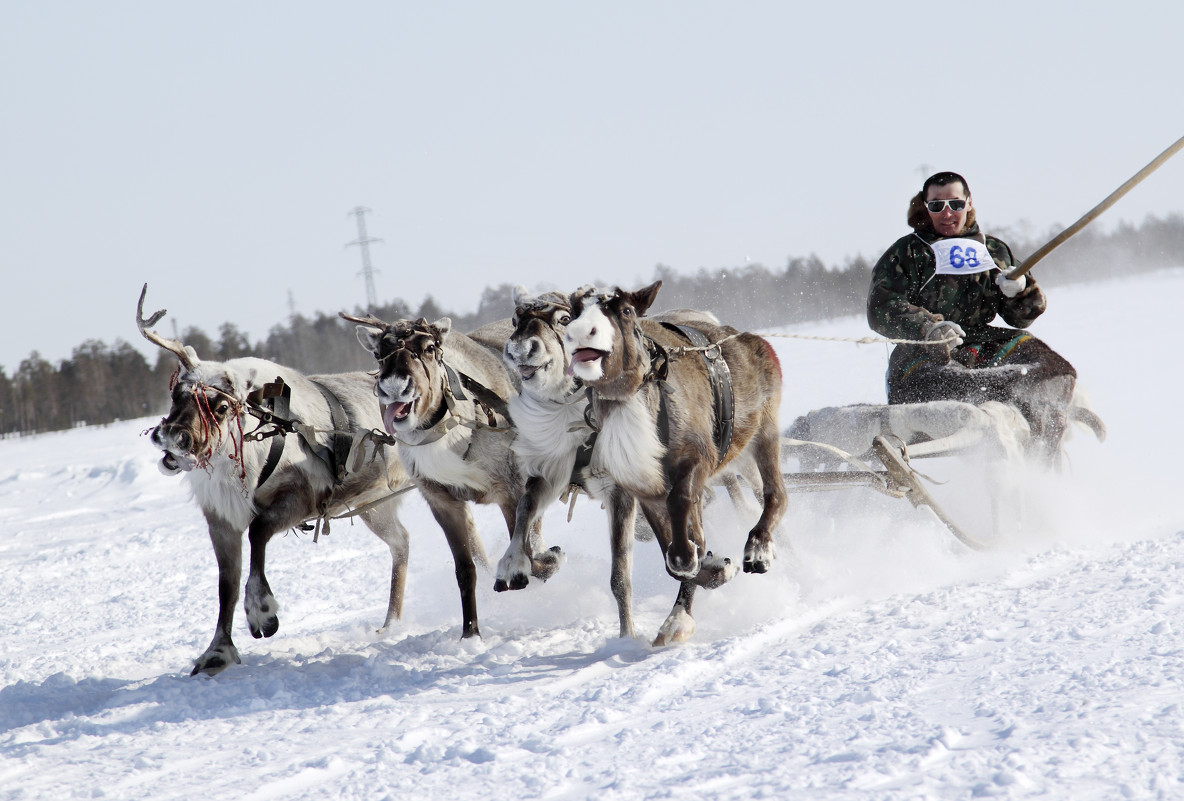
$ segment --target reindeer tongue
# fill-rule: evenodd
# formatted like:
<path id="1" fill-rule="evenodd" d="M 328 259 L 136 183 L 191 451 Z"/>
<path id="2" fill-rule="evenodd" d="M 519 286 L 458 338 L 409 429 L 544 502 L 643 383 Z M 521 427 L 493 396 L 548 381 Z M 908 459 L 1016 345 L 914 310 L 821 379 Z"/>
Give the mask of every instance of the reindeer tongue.
<path id="1" fill-rule="evenodd" d="M 388 434 L 394 435 L 394 421 L 406 418 L 410 411 L 411 403 L 393 403 L 385 407 L 383 414 L 383 420 L 384 426 Z"/>
<path id="2" fill-rule="evenodd" d="M 175 454 L 166 450 L 157 466 L 164 475 L 175 475 L 180 471 L 188 472 L 193 470 L 197 465 L 197 461 L 191 454 Z"/>
<path id="3" fill-rule="evenodd" d="M 574 364 L 581 363 L 595 360 L 603 356 L 603 352 L 593 348 L 581 348 L 572 353 L 571 361 L 566 372 L 570 375 L 574 374 Z"/>

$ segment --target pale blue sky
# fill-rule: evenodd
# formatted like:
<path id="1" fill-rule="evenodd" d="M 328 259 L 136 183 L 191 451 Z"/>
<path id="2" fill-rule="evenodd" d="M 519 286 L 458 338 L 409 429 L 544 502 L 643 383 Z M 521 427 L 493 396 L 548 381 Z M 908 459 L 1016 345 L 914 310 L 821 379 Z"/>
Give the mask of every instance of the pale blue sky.
<path id="1" fill-rule="evenodd" d="M 1175 2 L 830 3 L 748 2 L 202 2 L 0 2 L 0 255 L 4 271 L 0 364 L 11 374 L 34 347 L 55 361 L 87 338 L 139 340 L 132 318 L 139 287 L 150 282 L 149 304 L 212 334 L 230 320 L 257 338 L 287 315 L 289 291 L 301 313 L 352 308 L 366 300 L 350 208 L 368 206 L 378 298 L 418 301 L 430 293 L 445 306 L 471 312 L 483 287 L 507 282 L 570 288 L 594 279 L 631 284 L 650 279 L 658 262 L 686 272 L 759 262 L 779 269 L 788 257 L 813 253 L 833 264 L 860 253 L 873 260 L 904 231 L 904 206 L 923 178 L 921 165 L 965 173 L 987 229 L 1026 221 L 1039 233 L 1074 221 L 1184 133 L 1182 5 Z M 1102 226 L 1184 210 L 1184 156 L 1176 157 L 1106 214 Z"/>

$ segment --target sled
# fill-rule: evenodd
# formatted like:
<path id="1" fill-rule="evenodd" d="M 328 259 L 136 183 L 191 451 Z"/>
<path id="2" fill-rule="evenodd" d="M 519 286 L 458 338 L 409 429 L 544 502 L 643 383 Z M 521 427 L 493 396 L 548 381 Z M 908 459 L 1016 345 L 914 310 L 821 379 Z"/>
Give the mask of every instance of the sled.
<path id="1" fill-rule="evenodd" d="M 974 550 L 984 550 L 989 546 L 965 530 L 946 512 L 923 483 L 926 478 L 913 467 L 913 459 L 955 456 L 991 466 L 1015 465 L 1021 458 L 1029 434 L 1027 423 L 1013 406 L 992 402 L 976 405 L 955 401 L 936 401 L 922 404 L 880 405 L 856 405 L 815 410 L 797 419 L 782 442 L 782 458 L 791 453 L 798 458 L 801 470 L 782 472 L 788 492 L 811 492 L 852 488 L 868 488 L 892 498 L 905 498 L 916 508 L 925 507 L 964 545 Z M 998 509 L 998 497 L 992 502 Z"/>
<path id="2" fill-rule="evenodd" d="M 905 447 L 890 442 L 885 436 L 879 435 L 873 441 L 873 449 L 883 469 L 875 469 L 866 466 L 852 471 L 815 471 L 783 473 L 787 492 L 809 492 L 861 487 L 869 488 L 893 498 L 905 498 L 915 507 L 927 507 L 948 530 L 962 543 L 973 550 L 985 550 L 988 546 L 968 534 L 947 514 L 923 485 L 919 474 L 910 466 Z M 782 443 L 791 447 L 799 445 L 818 445 L 785 438 Z M 848 455 L 853 464 L 862 462 Z"/>

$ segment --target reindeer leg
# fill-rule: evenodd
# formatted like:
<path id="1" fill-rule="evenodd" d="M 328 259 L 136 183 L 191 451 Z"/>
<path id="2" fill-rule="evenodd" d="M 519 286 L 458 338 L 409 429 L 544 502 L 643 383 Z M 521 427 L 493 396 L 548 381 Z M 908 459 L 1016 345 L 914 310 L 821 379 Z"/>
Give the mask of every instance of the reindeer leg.
<path id="1" fill-rule="evenodd" d="M 219 598 L 219 614 L 213 639 L 203 654 L 196 659 L 191 674 L 205 673 L 209 675 L 217 674 L 232 664 L 241 664 L 241 660 L 232 640 L 231 629 L 239 595 L 242 549 L 241 534 L 226 521 L 208 512 L 206 516 L 209 532 L 219 570 L 218 592 Z"/>
<path id="2" fill-rule="evenodd" d="M 763 510 L 758 522 L 750 532 L 745 546 L 743 570 L 749 573 L 766 573 L 775 555 L 772 533 L 780 521 L 787 507 L 787 498 L 780 466 L 780 438 L 775 417 L 765 414 L 762 419 L 762 424 L 750 445 L 761 477 L 763 496 Z"/>
<path id="3" fill-rule="evenodd" d="M 462 614 L 462 639 L 480 635 L 477 612 L 475 554 L 480 548 L 480 555 L 484 554 L 470 510 L 466 503 L 457 500 L 433 482 L 420 481 L 420 489 L 435 518 L 442 528 L 453 555 L 458 586 L 461 598 Z"/>
<path id="4" fill-rule="evenodd" d="M 669 545 L 665 551 L 667 572 L 676 579 L 693 579 L 699 572 L 704 546 L 701 530 L 694 525 L 695 510 L 700 502 L 704 482 L 699 476 L 700 471 L 695 464 L 687 465 L 675 464 L 671 470 L 671 489 L 667 497 L 670 531 Z"/>
<path id="5" fill-rule="evenodd" d="M 248 527 L 248 539 L 251 545 L 249 574 L 247 579 L 244 603 L 249 629 L 254 638 L 272 637 L 279 629 L 278 610 L 279 606 L 265 577 L 266 548 L 271 538 L 277 533 L 305 518 L 309 510 L 304 499 L 297 495 L 289 493 L 276 495 L 266 504 L 260 504 L 258 514 Z"/>
<path id="6" fill-rule="evenodd" d="M 1068 420 L 1067 414 L 1072 402 L 1075 380 L 1074 375 L 1056 375 L 1024 388 L 1023 394 L 1017 391 L 1015 403 L 1031 424 L 1031 436 L 1027 448 L 1029 457 L 1037 464 L 1045 468 L 1060 469 L 1062 456 L 1061 443 Z"/>
<path id="7" fill-rule="evenodd" d="M 527 480 L 522 497 L 513 513 L 511 540 L 506 552 L 498 564 L 494 587 L 495 591 L 518 590 L 526 587 L 531 576 L 546 581 L 559 568 L 563 551 L 556 546 L 535 556 L 536 546 L 542 551 L 541 522 L 540 508 L 542 498 L 549 497 L 551 488 L 547 481 L 539 476 L 532 476 Z M 506 514 L 508 524 L 511 517 Z"/>
<path id="8" fill-rule="evenodd" d="M 401 618 L 409 555 L 409 533 L 398 518 L 395 504 L 381 506 L 363 513 L 361 517 L 366 524 L 389 548 L 392 559 L 392 566 L 388 605 L 383 625 L 378 632 L 385 632 L 394 621 Z"/>
<path id="9" fill-rule="evenodd" d="M 694 533 L 694 541 L 698 544 L 699 552 L 703 554 L 698 573 L 689 580 L 697 586 L 709 589 L 714 589 L 730 581 L 739 571 L 739 566 L 734 564 L 730 558 L 716 556 L 710 551 L 703 552 L 705 547 L 702 518 L 702 500 L 691 507 L 691 529 Z"/>
<path id="10" fill-rule="evenodd" d="M 244 607 L 250 632 L 254 638 L 272 637 L 279 629 L 278 611 L 278 603 L 271 591 L 264 572 L 267 544 L 276 531 L 263 517 L 257 517 L 251 524 L 248 530 L 248 539 L 250 544 L 249 571 L 245 590 Z"/>
<path id="11" fill-rule="evenodd" d="M 682 581 L 673 609 L 660 628 L 653 645 L 658 647 L 689 639 L 695 631 L 695 624 L 691 614 L 691 606 L 697 584 L 691 581 Z M 668 516 L 668 509 L 666 504 L 642 501 L 640 505 L 647 521 L 652 529 L 664 555 L 667 553 L 671 540 L 671 528 Z M 732 568 L 733 576 L 736 570 Z"/>
<path id="12" fill-rule="evenodd" d="M 679 590 L 674 606 L 662 625 L 653 643 L 653 647 L 660 647 L 688 640 L 694 633 L 696 626 L 691 613 L 691 607 L 697 585 L 689 581 L 682 581 Z"/>
<path id="13" fill-rule="evenodd" d="M 634 637 L 635 631 L 632 609 L 632 540 L 637 505 L 634 498 L 614 487 L 610 492 L 607 503 L 610 523 L 611 564 L 610 587 L 618 607 L 620 627 L 619 637 Z"/>
<path id="14" fill-rule="evenodd" d="M 528 479 L 522 497 L 519 499 L 516 510 L 508 511 L 503 507 L 503 513 L 510 531 L 510 541 L 504 556 L 499 560 L 495 576 L 494 591 L 499 592 L 524 589 L 528 584 L 532 565 L 532 549 L 531 524 L 538 512 L 539 506 L 539 485 L 543 480 L 539 477 L 533 476 Z"/>

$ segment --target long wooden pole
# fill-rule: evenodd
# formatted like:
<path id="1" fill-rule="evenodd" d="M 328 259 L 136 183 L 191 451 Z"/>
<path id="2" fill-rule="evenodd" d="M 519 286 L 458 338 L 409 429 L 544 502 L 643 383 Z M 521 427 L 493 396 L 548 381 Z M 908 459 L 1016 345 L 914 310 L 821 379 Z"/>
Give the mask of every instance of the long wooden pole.
<path id="1" fill-rule="evenodd" d="M 1027 260 L 1006 275 L 1011 279 L 1015 279 L 1025 274 L 1040 260 L 1099 216 L 1145 178 L 1157 169 L 1172 156 L 1184 147 L 1184 137 L 1182 137 L 1085 215 L 1036 251 Z"/>

